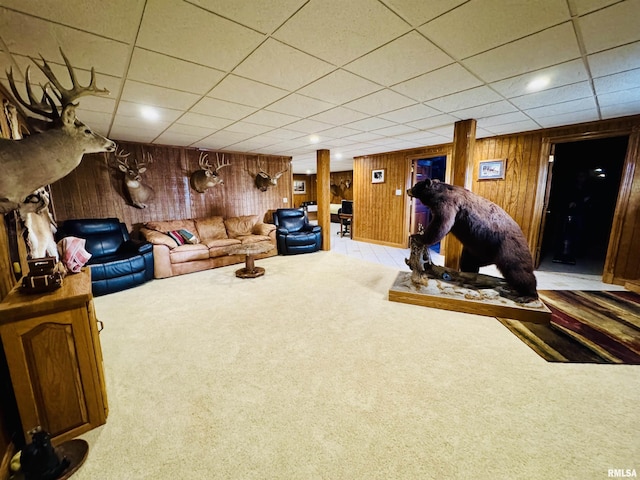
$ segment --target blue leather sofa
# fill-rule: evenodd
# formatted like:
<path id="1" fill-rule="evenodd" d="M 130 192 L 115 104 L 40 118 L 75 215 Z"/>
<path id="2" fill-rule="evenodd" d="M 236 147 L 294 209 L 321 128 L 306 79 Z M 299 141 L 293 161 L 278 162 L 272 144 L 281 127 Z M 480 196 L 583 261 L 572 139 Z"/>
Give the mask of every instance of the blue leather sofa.
<path id="1" fill-rule="evenodd" d="M 86 265 L 91 268 L 92 290 L 93 295 L 97 296 L 124 290 L 142 284 L 154 278 L 153 248 L 151 243 L 131 240 L 126 225 L 115 218 L 104 219 L 76 219 L 64 221 L 56 234 L 57 240 L 69 236 L 86 239 L 85 248 L 92 256 Z"/>
<path id="2" fill-rule="evenodd" d="M 276 239 L 278 252 L 283 255 L 288 255 L 313 252 L 320 250 L 322 245 L 321 230 L 321 226 L 309 224 L 307 219 L 306 212 L 302 209 L 277 209 L 273 215 L 274 223 L 277 227 L 276 234 Z"/>

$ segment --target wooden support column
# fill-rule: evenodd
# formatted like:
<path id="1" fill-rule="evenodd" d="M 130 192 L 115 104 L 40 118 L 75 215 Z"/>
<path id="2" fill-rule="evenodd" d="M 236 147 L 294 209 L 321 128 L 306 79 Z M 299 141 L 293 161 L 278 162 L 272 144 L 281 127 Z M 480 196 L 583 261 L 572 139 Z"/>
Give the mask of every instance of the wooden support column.
<path id="1" fill-rule="evenodd" d="M 322 229 L 322 250 L 330 250 L 331 248 L 330 202 L 331 198 L 330 189 L 330 150 L 317 150 L 317 192 L 318 214 L 318 224 Z"/>
<path id="2" fill-rule="evenodd" d="M 472 178 L 474 163 L 474 154 L 476 130 L 476 119 L 470 119 L 456 122 L 454 128 L 453 148 L 451 157 L 450 168 L 450 183 L 456 185 L 471 189 L 472 185 Z M 462 244 L 455 238 L 449 234 L 446 241 L 445 256 L 445 266 L 449 268 L 459 269 L 462 249 Z"/>

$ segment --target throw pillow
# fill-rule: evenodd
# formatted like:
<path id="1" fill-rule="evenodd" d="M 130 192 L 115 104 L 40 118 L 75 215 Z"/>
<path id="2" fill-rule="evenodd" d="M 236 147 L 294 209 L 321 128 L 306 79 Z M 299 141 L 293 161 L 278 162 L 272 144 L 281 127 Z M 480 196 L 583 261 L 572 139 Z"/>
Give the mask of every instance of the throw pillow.
<path id="1" fill-rule="evenodd" d="M 183 238 L 178 230 L 171 230 L 173 231 L 168 231 L 167 234 L 168 235 L 178 244 L 178 246 L 186 244 L 185 243 L 185 239 Z"/>
<path id="2" fill-rule="evenodd" d="M 80 272 L 82 267 L 88 262 L 92 255 L 84 249 L 86 241 L 85 239 L 70 236 L 62 239 L 57 244 L 61 259 L 62 262 L 68 270 L 74 273 Z"/>
<path id="3" fill-rule="evenodd" d="M 180 229 L 179 232 L 180 236 L 184 239 L 186 243 L 193 244 L 198 244 L 199 240 L 194 234 L 189 231 L 185 229 Z"/>

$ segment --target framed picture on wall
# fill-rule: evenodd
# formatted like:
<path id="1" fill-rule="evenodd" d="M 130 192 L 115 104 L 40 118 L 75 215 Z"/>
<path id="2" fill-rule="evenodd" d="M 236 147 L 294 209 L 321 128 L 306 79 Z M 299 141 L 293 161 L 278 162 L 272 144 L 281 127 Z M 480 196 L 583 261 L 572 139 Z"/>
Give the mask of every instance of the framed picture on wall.
<path id="1" fill-rule="evenodd" d="M 372 170 L 372 177 L 371 182 L 374 183 L 384 183 L 385 179 L 385 170 L 383 169 L 375 169 L 377 170 Z"/>
<path id="2" fill-rule="evenodd" d="M 484 180 L 505 179 L 506 159 L 494 159 L 490 160 L 479 161 L 478 180 Z"/>
<path id="3" fill-rule="evenodd" d="M 306 181 L 304 180 L 294 180 L 293 185 L 294 194 L 305 194 L 306 192 Z"/>

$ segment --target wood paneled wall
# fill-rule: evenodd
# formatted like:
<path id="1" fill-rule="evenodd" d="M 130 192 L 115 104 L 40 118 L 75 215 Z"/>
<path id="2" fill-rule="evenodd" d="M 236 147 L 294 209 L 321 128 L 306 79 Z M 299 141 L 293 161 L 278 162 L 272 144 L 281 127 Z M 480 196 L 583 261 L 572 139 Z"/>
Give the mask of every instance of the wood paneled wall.
<path id="1" fill-rule="evenodd" d="M 317 174 L 293 174 L 293 181 L 305 181 L 305 186 L 306 192 L 303 194 L 294 192 L 293 199 L 293 204 L 292 204 L 294 208 L 300 208 L 303 202 L 317 201 Z"/>
<path id="2" fill-rule="evenodd" d="M 343 200 L 353 200 L 353 171 L 330 172 L 330 184 L 342 187 L 340 190 L 341 195 L 331 195 L 331 203 L 339 203 Z M 294 194 L 294 204 L 297 209 L 303 202 L 312 201 L 317 201 L 317 176 L 314 174 L 294 174 L 293 181 L 299 181 L 301 180 L 306 182 L 306 194 Z M 347 180 L 350 184 L 349 188 L 346 187 Z"/>
<path id="3" fill-rule="evenodd" d="M 533 254 L 539 242 L 550 147 L 555 143 L 593 139 L 611 136 L 630 135 L 629 144 L 612 232 L 612 239 L 603 277 L 603 281 L 622 284 L 626 281 L 640 278 L 640 132 L 640 115 L 608 120 L 476 140 L 472 190 L 503 207 L 520 225 L 528 241 Z M 412 159 L 438 155 L 447 150 L 447 145 L 426 149 L 414 149 L 356 158 L 354 162 L 354 238 L 375 243 L 405 246 L 409 223 L 398 220 L 408 216 L 409 206 L 404 194 L 401 201 L 394 197 L 393 187 L 382 188 L 377 184 L 371 184 L 370 173 L 372 169 L 386 168 L 387 182 L 401 183 L 398 176 L 405 172 L 405 179 L 411 179 L 407 166 Z M 478 161 L 497 158 L 507 158 L 505 180 L 477 181 Z M 402 226 L 404 234 L 399 234 L 395 229 Z"/>
<path id="4" fill-rule="evenodd" d="M 409 198 L 405 191 L 411 187 L 411 163 L 413 159 L 426 158 L 451 154 L 451 145 L 445 145 L 400 151 L 354 158 L 353 183 L 354 216 L 353 221 L 353 239 L 403 248 L 408 246 L 409 224 Z M 385 169 L 385 183 L 372 183 L 372 170 Z"/>
<path id="5" fill-rule="evenodd" d="M 220 170 L 219 175 L 224 179 L 224 185 L 219 185 L 201 193 L 192 189 L 189 182 L 189 175 L 198 169 L 199 150 L 195 149 L 140 144 L 121 142 L 117 146 L 131 153 L 130 158 L 142 159 L 143 152 L 149 152 L 153 158 L 142 178 L 145 183 L 154 189 L 155 197 L 144 210 L 131 206 L 124 188 L 123 173 L 118 170 L 115 154 L 95 154 L 85 156 L 80 166 L 67 176 L 51 186 L 56 218 L 58 222 L 74 218 L 96 218 L 117 217 L 133 230 L 146 221 L 194 218 L 216 215 L 227 217 L 254 214 L 271 221 L 270 212 L 278 208 L 287 208 L 292 202 L 292 176 L 290 166 L 291 157 L 224 152 L 231 165 Z M 262 193 L 253 185 L 259 162 L 264 170 L 271 174 L 289 168 L 288 172 L 281 176 L 277 185 Z"/>

